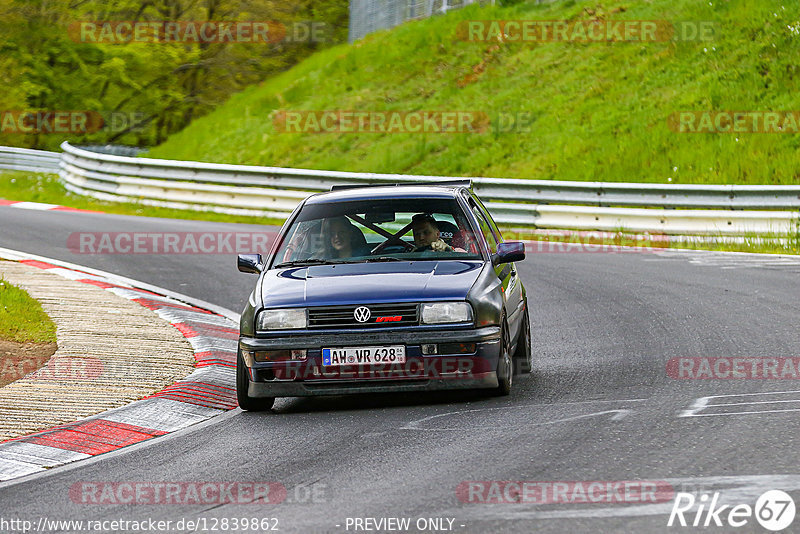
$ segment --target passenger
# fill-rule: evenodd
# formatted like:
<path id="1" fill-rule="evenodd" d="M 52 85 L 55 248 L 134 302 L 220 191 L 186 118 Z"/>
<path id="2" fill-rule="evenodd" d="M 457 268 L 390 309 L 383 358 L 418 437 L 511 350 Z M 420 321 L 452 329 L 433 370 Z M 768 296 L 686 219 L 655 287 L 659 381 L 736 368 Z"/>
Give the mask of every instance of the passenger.
<path id="1" fill-rule="evenodd" d="M 464 252 L 464 249 L 455 249 L 442 240 L 438 223 L 432 215 L 420 213 L 412 216 L 412 229 L 415 247 L 414 252 L 418 252 L 430 250 L 438 252 Z"/>
<path id="2" fill-rule="evenodd" d="M 344 216 L 328 218 L 323 222 L 322 229 L 322 249 L 319 255 L 325 259 L 347 258 L 370 255 L 370 251 L 363 233 Z"/>

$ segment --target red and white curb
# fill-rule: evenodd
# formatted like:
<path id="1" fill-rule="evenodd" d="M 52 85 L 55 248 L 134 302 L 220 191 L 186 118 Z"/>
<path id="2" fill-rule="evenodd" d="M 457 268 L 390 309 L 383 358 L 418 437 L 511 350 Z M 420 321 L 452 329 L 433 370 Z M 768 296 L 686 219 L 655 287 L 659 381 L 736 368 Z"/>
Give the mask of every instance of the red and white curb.
<path id="1" fill-rule="evenodd" d="M 104 213 L 98 211 L 88 210 L 52 204 L 23 201 L 13 201 L 4 199 L 0 199 L 0 206 L 4 206 L 21 209 L 44 211 L 61 211 L 72 212 L 95 213 Z"/>
<path id="2" fill-rule="evenodd" d="M 139 401 L 74 422 L 0 443 L 0 482 L 43 471 L 50 468 L 112 451 L 185 428 L 236 408 L 235 373 L 238 332 L 235 314 L 206 303 L 201 307 L 188 303 L 189 298 L 107 273 L 0 248 L 0 256 L 55 273 L 69 279 L 98 286 L 150 309 L 181 331 L 194 348 L 197 368 L 193 373 L 172 385 Z"/>

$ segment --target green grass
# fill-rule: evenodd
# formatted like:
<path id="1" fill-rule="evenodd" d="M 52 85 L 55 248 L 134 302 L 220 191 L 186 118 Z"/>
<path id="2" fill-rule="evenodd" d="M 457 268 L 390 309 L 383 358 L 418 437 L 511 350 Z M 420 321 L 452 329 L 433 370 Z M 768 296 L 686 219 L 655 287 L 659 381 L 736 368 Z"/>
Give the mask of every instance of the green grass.
<path id="1" fill-rule="evenodd" d="M 210 212 L 203 212 L 146 206 L 134 203 L 120 203 L 97 200 L 90 197 L 74 194 L 64 188 L 56 175 L 21 172 L 0 172 L 0 199 L 46 203 L 102 212 L 127 215 L 181 219 L 202 220 L 220 222 L 272 225 L 279 225 L 283 223 L 282 219 L 223 214 Z"/>
<path id="2" fill-rule="evenodd" d="M 351 45 L 342 45 L 317 53 L 294 68 L 232 97 L 229 101 L 150 151 L 150 157 L 351 171 L 542 179 L 688 183 L 795 184 L 800 181 L 800 134 L 684 134 L 671 131 L 667 121 L 674 112 L 711 110 L 758 111 L 800 110 L 800 36 L 791 30 L 800 20 L 800 4 L 783 0 L 675 0 L 579 2 L 569 0 L 545 5 L 525 2 L 508 7 L 472 6 L 377 33 Z M 605 20 L 713 21 L 715 33 L 711 41 L 586 43 L 474 43 L 458 39 L 458 22 L 479 19 L 589 20 L 598 17 Z M 308 133 L 278 133 L 271 117 L 278 110 L 455 110 L 482 111 L 495 121 L 500 113 L 529 112 L 534 119 L 528 131 L 450 134 Z"/>
<path id="3" fill-rule="evenodd" d="M 43 310 L 40 304 L 29 296 L 25 291 L 9 283 L 0 276 L 0 339 L 7 341 L 19 342 L 52 343 L 56 342 L 56 328 L 54 324 Z"/>

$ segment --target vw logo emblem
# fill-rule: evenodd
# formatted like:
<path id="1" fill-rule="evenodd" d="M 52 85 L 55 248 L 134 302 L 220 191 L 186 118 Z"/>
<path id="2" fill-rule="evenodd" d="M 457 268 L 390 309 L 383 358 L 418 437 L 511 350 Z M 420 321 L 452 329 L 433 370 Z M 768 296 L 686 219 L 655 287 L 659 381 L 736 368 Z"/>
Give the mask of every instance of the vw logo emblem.
<path id="1" fill-rule="evenodd" d="M 369 308 L 365 306 L 360 306 L 354 310 L 354 317 L 358 322 L 363 323 L 369 320 L 371 316 L 371 312 Z"/>

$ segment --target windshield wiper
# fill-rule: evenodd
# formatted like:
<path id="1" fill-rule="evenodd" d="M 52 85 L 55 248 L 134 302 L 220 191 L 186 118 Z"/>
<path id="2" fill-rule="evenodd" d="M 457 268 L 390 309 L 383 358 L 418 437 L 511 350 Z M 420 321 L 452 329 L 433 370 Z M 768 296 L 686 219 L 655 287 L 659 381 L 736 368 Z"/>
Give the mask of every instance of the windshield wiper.
<path id="1" fill-rule="evenodd" d="M 387 256 L 381 256 L 379 257 L 371 257 L 364 260 L 366 262 L 380 262 L 401 261 L 408 261 L 406 260 L 395 257 Z"/>
<path id="2" fill-rule="evenodd" d="M 279 268 L 299 266 L 305 266 L 327 264 L 333 264 L 346 263 L 339 260 L 328 260 L 317 258 L 308 258 L 310 259 L 290 261 L 280 263 L 273 266 L 273 268 Z"/>

